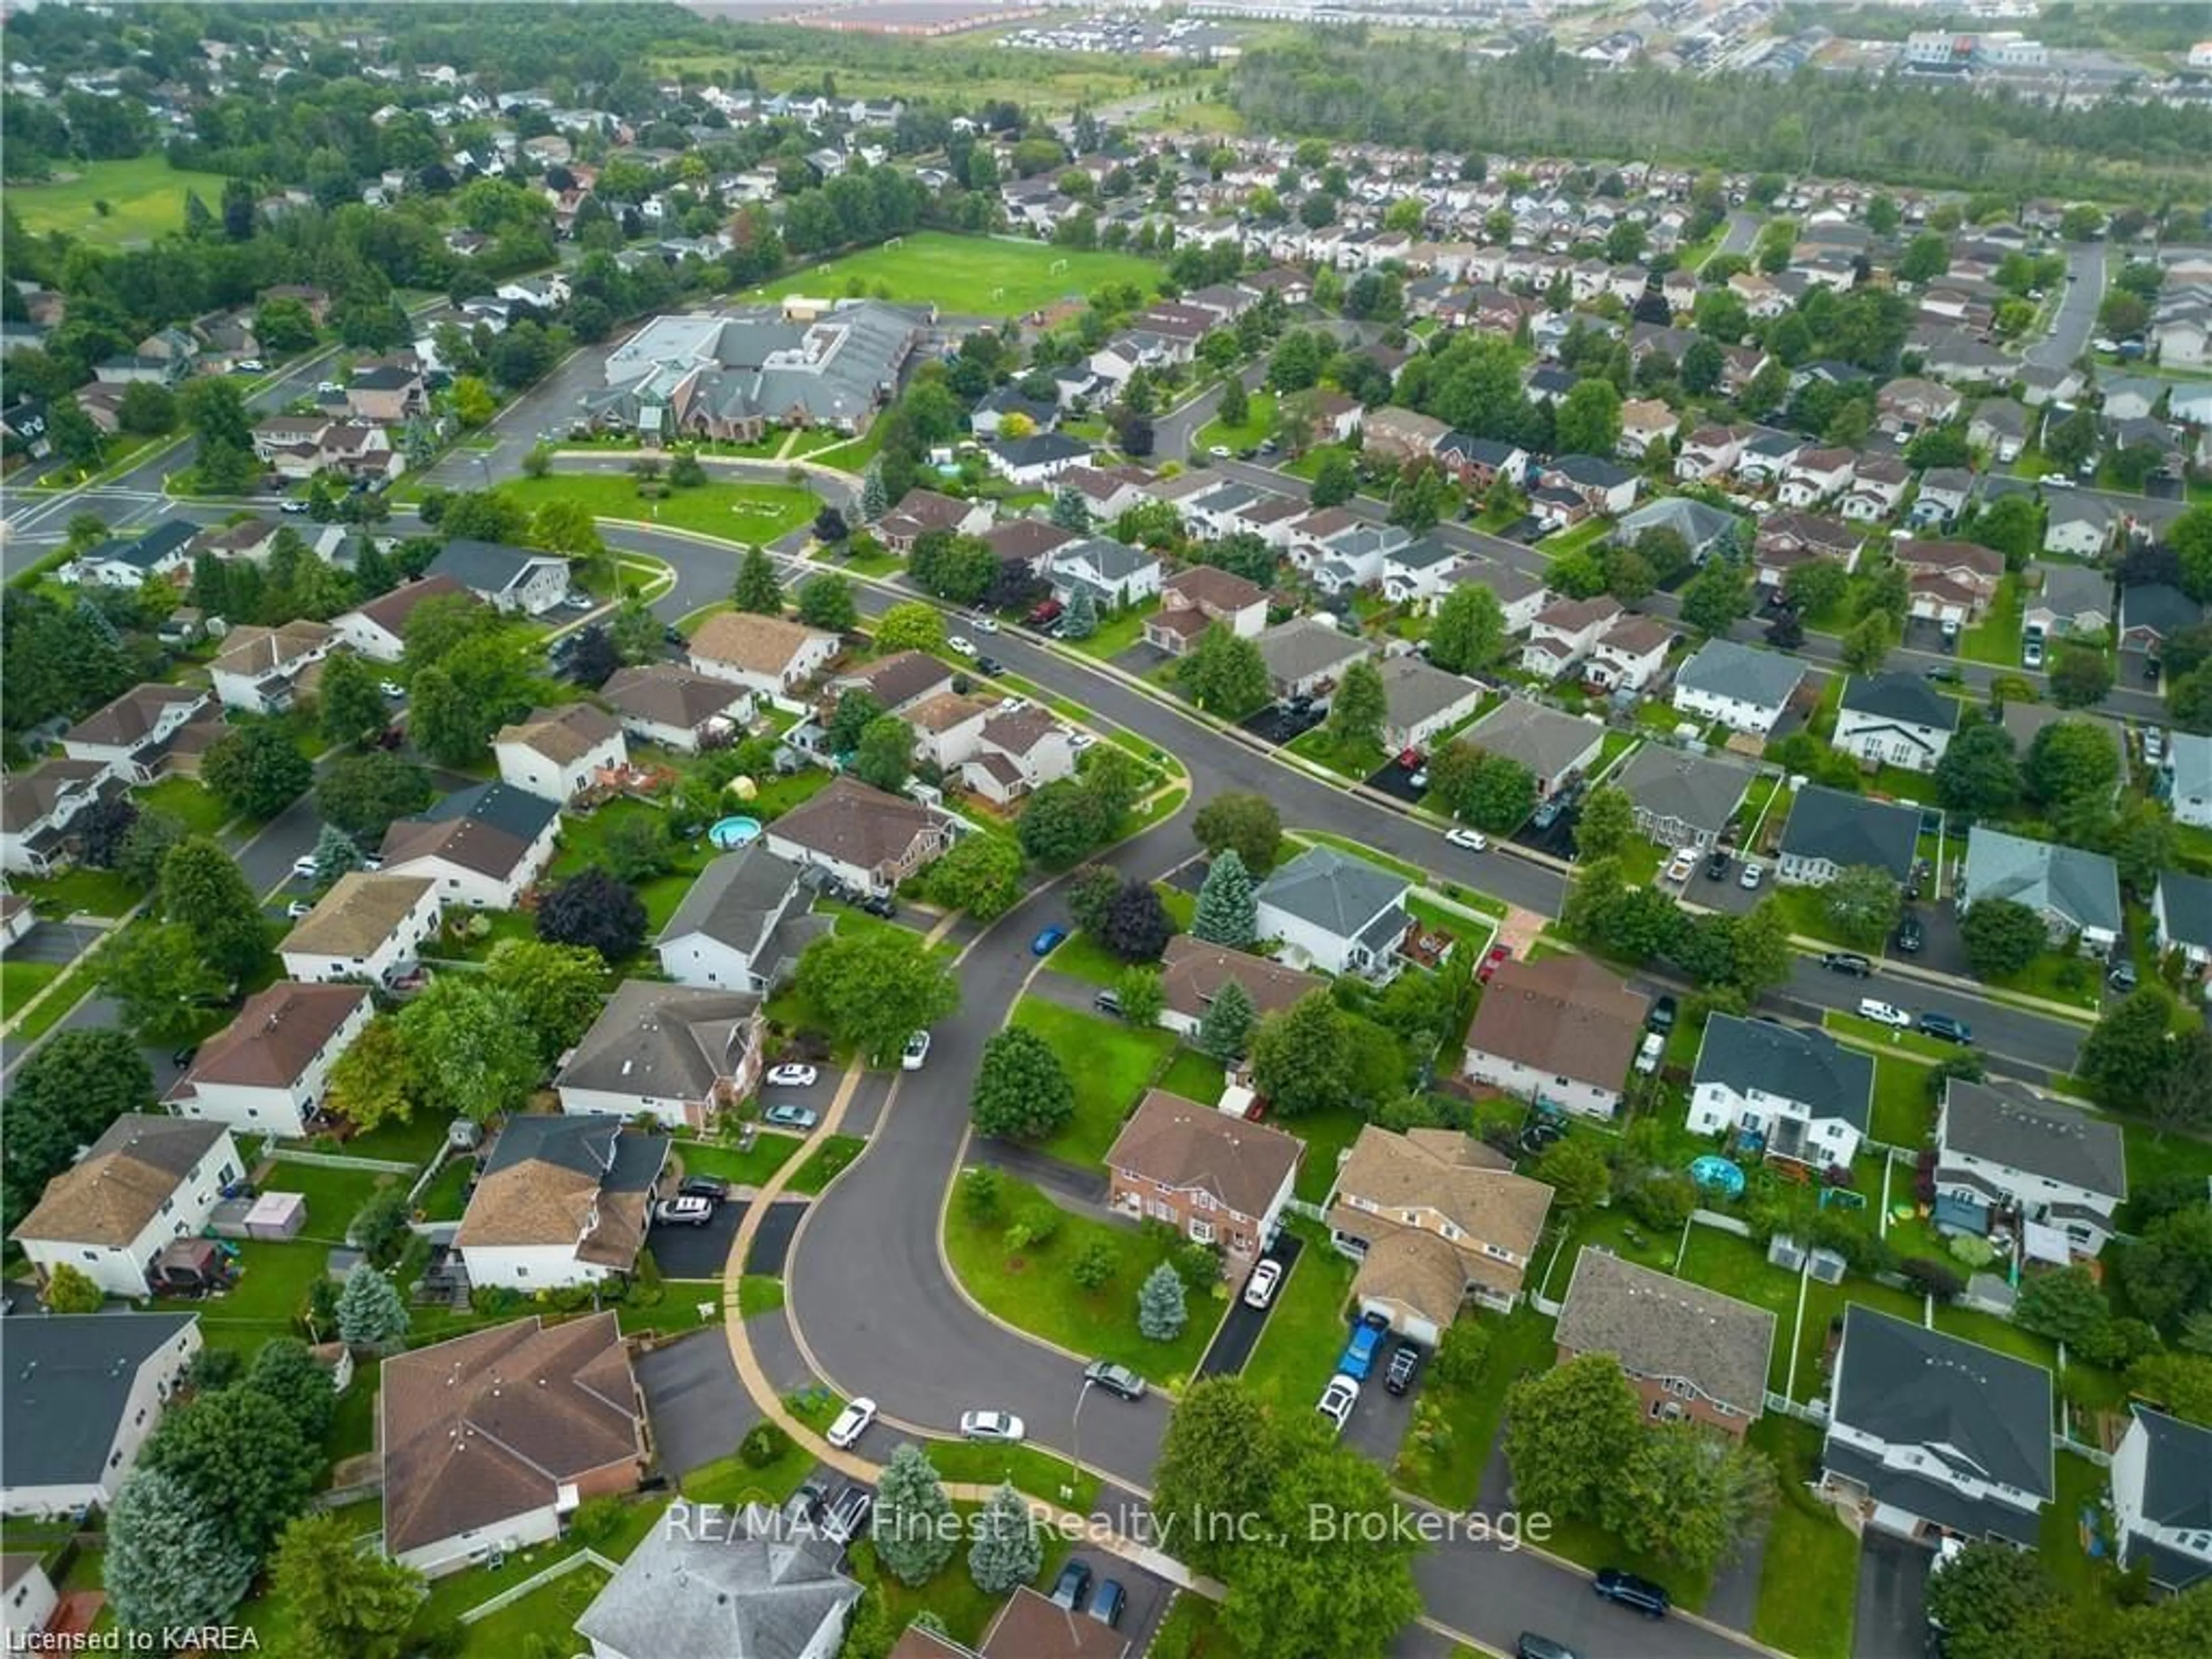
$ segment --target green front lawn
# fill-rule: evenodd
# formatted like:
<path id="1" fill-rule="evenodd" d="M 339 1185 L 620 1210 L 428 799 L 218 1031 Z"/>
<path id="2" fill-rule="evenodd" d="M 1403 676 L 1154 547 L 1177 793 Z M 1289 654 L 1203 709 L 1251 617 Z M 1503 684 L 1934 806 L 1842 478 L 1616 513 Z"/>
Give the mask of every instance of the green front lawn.
<path id="1" fill-rule="evenodd" d="M 106 918 L 119 918 L 131 910 L 144 895 L 121 873 L 79 866 L 52 877 L 11 876 L 9 882 L 14 890 L 32 900 L 36 913 L 41 919 L 64 920 L 80 912 Z"/>
<path id="2" fill-rule="evenodd" d="M 24 961 L 0 962 L 0 1018 L 8 1018 L 63 973 L 61 964 Z"/>
<path id="3" fill-rule="evenodd" d="M 839 1134 L 826 1137 L 787 1182 L 787 1191 L 818 1195 L 860 1152 L 867 1144 L 862 1137 Z"/>
<path id="4" fill-rule="evenodd" d="M 2001 579 L 1995 597 L 1981 624 L 1962 630 L 1958 653 L 1965 659 L 2015 669 L 2021 662 L 2024 599 L 2021 576 L 2008 573 Z"/>
<path id="5" fill-rule="evenodd" d="M 1042 1150 L 1060 1159 L 1087 1167 L 1099 1165 L 1145 1089 L 1162 1075 L 1176 1040 L 1163 1030 L 1140 1030 L 1121 1022 L 1080 1013 L 1035 996 L 1024 996 L 1017 1005 L 1012 1023 L 1041 1036 L 1060 1059 L 1074 1087 L 1075 1115 L 1061 1130 L 1040 1144 Z"/>
<path id="6" fill-rule="evenodd" d="M 1231 426 L 1217 418 L 1202 426 L 1194 435 L 1194 447 L 1208 453 L 1215 445 L 1224 447 L 1233 453 L 1258 445 L 1273 433 L 1276 406 L 1275 394 L 1261 389 L 1248 394 L 1247 418 L 1242 423 Z"/>
<path id="7" fill-rule="evenodd" d="M 1072 644 L 1079 653 L 1097 659 L 1108 660 L 1140 642 L 1146 620 L 1158 611 L 1158 601 L 1150 599 L 1141 604 L 1125 607 L 1109 617 L 1102 617 L 1093 634 Z"/>
<path id="8" fill-rule="evenodd" d="M 682 1176 L 714 1176 L 731 1182 L 734 1187 L 763 1187 L 805 1144 L 803 1137 L 769 1131 L 758 1132 L 750 1148 L 742 1151 L 734 1146 L 690 1139 L 678 1139 L 672 1147 L 673 1160 L 680 1164 Z"/>
<path id="9" fill-rule="evenodd" d="M 1768 1522 L 1752 1632 L 1760 1642 L 1802 1659 L 1847 1659 L 1851 1651 L 1860 1542 L 1828 1507 L 1814 1498 L 1806 1487 L 1815 1476 L 1821 1436 L 1816 1427 L 1771 1412 L 1751 1426 L 1749 1443 L 1772 1460 L 1781 1480 L 1782 1495 Z"/>
<path id="10" fill-rule="evenodd" d="M 1128 965 L 1087 932 L 1077 930 L 1051 951 L 1045 959 L 1048 966 L 1053 970 L 1099 987 L 1113 987 Z"/>
<path id="11" fill-rule="evenodd" d="M 1308 1411 L 1316 1404 L 1347 1340 L 1351 1289 L 1357 1270 L 1356 1264 L 1333 1249 L 1327 1228 L 1299 1218 L 1285 1224 L 1304 1241 L 1300 1256 L 1278 1290 L 1260 1340 L 1243 1369 L 1243 1379 L 1256 1394 L 1288 1411 Z"/>
<path id="12" fill-rule="evenodd" d="M 1958 1047 L 1915 1031 L 1887 1026 L 1847 1012 L 1830 1009 L 1823 1015 L 1823 1026 L 1838 1038 L 1873 1053 L 1888 1052 L 1936 1062 L 1956 1054 Z"/>
<path id="13" fill-rule="evenodd" d="M 1381 768 L 1390 757 L 1379 744 L 1366 738 L 1340 739 L 1323 724 L 1299 735 L 1288 746 L 1290 750 L 1343 776 L 1363 781 Z"/>
<path id="14" fill-rule="evenodd" d="M 972 1216 L 957 1189 L 945 1213 L 943 1240 L 951 1266 L 969 1294 L 990 1312 L 1020 1328 L 1076 1352 L 1120 1361 L 1162 1385 L 1177 1386 L 1194 1372 L 1224 1311 L 1224 1303 L 1200 1292 L 1188 1297 L 1187 1326 L 1172 1342 L 1153 1342 L 1138 1332 L 1135 1317 L 1138 1290 L 1146 1275 L 1176 1248 L 1177 1237 L 1164 1229 L 1136 1231 L 1085 1216 L 1059 1211 L 1057 1231 L 1047 1243 L 1009 1249 L 1006 1232 L 1027 1212 L 1058 1209 L 1041 1190 L 1000 1172 L 998 1213 L 987 1218 Z M 1097 1242 L 1114 1250 L 1119 1265 L 1113 1277 L 1097 1292 L 1083 1291 L 1070 1278 L 1067 1267 Z"/>
<path id="15" fill-rule="evenodd" d="M 137 804 L 143 809 L 159 811 L 179 819 L 191 834 L 213 835 L 232 817 L 228 809 L 196 779 L 173 775 L 137 793 Z"/>
<path id="16" fill-rule="evenodd" d="M 1156 1085 L 1167 1091 L 1206 1105 L 1217 1104 L 1227 1085 L 1227 1075 L 1220 1063 L 1194 1048 L 1178 1048 Z"/>
<path id="17" fill-rule="evenodd" d="M 2018 973 L 1987 979 L 1991 985 L 2056 1003 L 2094 1011 L 2100 1006 L 2100 971 L 2094 962 L 2076 953 L 2060 951 L 2045 951 Z"/>
<path id="18" fill-rule="evenodd" d="M 784 1307 L 786 1298 L 785 1285 L 781 1279 L 765 1275 L 746 1274 L 741 1277 L 739 1285 L 739 1309 L 741 1319 L 749 1320 L 757 1316 L 775 1311 Z"/>
<path id="19" fill-rule="evenodd" d="M 1873 1139 L 1909 1152 L 1916 1152 L 1926 1141 L 1934 1127 L 1936 1103 L 1930 1084 L 1931 1067 L 1901 1055 L 1876 1055 L 1870 1127 Z"/>
<path id="20" fill-rule="evenodd" d="M 533 510 L 551 500 L 574 501 L 585 507 L 594 517 L 631 520 L 692 531 L 738 544 L 766 544 L 812 521 L 822 504 L 811 489 L 779 483 L 714 483 L 671 491 L 661 500 L 647 500 L 640 495 L 640 481 L 626 475 L 556 473 L 539 478 L 520 478 L 501 485 L 500 489 Z"/>
<path id="21" fill-rule="evenodd" d="M 1029 1444 L 1012 1445 L 952 1440 L 927 1442 L 925 1449 L 931 1463 L 947 1483 L 994 1486 L 1010 1481 L 1020 1491 L 1086 1514 L 1097 1500 L 1099 1481 L 1087 1466 L 1079 1481 L 1071 1462 Z M 1032 1423 L 1027 1426 L 1033 1432 L 1050 1431 L 1054 1440 L 1060 1437 L 1047 1425 Z M 1073 1500 L 1062 1498 L 1062 1491 L 1073 1487 Z"/>

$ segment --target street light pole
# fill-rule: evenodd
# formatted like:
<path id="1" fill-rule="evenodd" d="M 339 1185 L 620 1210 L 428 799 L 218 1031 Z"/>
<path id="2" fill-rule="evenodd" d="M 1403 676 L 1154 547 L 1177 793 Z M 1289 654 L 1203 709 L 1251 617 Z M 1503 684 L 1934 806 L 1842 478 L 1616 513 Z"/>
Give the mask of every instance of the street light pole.
<path id="1" fill-rule="evenodd" d="M 1077 1400 L 1073 1409 L 1071 1419 L 1073 1460 L 1075 1481 L 1079 1482 L 1085 1471 L 1080 1454 L 1079 1428 L 1081 1410 L 1095 1380 L 1085 1376 L 1079 1388 Z M 1076 1493 L 1076 1486 L 1071 1485 L 1062 1488 L 1063 1500 L 1073 1502 Z"/>

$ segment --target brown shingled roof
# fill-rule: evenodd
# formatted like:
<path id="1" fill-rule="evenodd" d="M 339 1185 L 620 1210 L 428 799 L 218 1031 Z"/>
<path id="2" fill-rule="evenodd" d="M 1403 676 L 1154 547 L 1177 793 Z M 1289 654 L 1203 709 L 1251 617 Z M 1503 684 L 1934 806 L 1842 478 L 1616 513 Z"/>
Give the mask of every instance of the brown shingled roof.
<path id="1" fill-rule="evenodd" d="M 501 728 L 495 740 L 499 744 L 519 744 L 558 763 L 567 764 L 580 759 L 620 732 L 611 716 L 591 703 L 580 702 L 535 709 L 522 721 Z"/>
<path id="2" fill-rule="evenodd" d="M 1162 987 L 1167 1009 L 1189 1018 L 1199 1019 L 1225 982 L 1233 979 L 1242 984 L 1261 1017 L 1287 1008 L 1308 993 L 1326 987 L 1324 979 L 1256 956 L 1177 934 L 1170 938 L 1163 956 Z"/>
<path id="3" fill-rule="evenodd" d="M 1578 955 L 1503 963 L 1484 996 L 1468 1036 L 1468 1048 L 1522 1064 L 1547 1075 L 1564 1076 L 1607 1089 L 1619 1089 L 1626 1077 L 1642 1031 L 1648 1000 L 1627 988 L 1615 974 Z"/>
<path id="4" fill-rule="evenodd" d="M 17 1227 L 14 1237 L 123 1248 L 133 1243 L 193 1168 L 227 1132 L 222 1124 L 133 1112 L 118 1117 L 74 1166 L 50 1180 L 40 1201 Z"/>
<path id="5" fill-rule="evenodd" d="M 382 945 L 435 884 L 426 878 L 353 872 L 344 874 L 282 942 L 279 951 L 347 957 L 365 957 Z"/>
<path id="6" fill-rule="evenodd" d="M 362 985 L 306 983 L 282 980 L 251 998 L 229 1025 L 206 1042 L 178 1087 L 181 1092 L 201 1082 L 283 1089 L 297 1082 L 335 1034 L 369 1001 L 370 992 Z"/>
<path id="7" fill-rule="evenodd" d="M 1172 1188 L 1204 1189 L 1230 1210 L 1246 1217 L 1262 1218 L 1303 1156 L 1304 1143 L 1293 1136 L 1157 1089 L 1150 1089 L 1122 1128 L 1103 1161 L 1109 1166 Z"/>
<path id="8" fill-rule="evenodd" d="M 695 633 L 688 647 L 692 656 L 757 673 L 781 675 L 810 640 L 821 636 L 820 631 L 787 619 L 745 612 L 727 611 L 713 616 Z"/>

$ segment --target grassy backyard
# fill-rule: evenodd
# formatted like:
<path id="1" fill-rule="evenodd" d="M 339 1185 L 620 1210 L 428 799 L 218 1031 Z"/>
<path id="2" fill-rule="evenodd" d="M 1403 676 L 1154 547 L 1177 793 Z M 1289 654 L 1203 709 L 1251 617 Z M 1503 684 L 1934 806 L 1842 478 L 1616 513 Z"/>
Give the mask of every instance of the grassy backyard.
<path id="1" fill-rule="evenodd" d="M 553 500 L 578 501 L 596 517 L 656 523 L 746 544 L 765 544 L 813 520 L 822 503 L 810 489 L 786 484 L 713 483 L 672 491 L 662 500 L 641 499 L 638 481 L 625 475 L 555 473 L 540 478 L 521 478 L 501 486 L 502 491 L 532 509 Z"/>
<path id="2" fill-rule="evenodd" d="M 1769 1355 L 1768 1387 L 1778 1393 L 1787 1389 L 1790 1337 L 1798 1303 L 1801 1276 L 1772 1266 L 1755 1243 L 1716 1228 L 1691 1225 L 1678 1273 L 1682 1278 L 1765 1310 L 1776 1316 L 1776 1336 Z"/>
<path id="3" fill-rule="evenodd" d="M 956 313 L 1007 315 L 1035 310 L 1112 283 L 1133 283 L 1149 296 L 1163 275 L 1158 264 L 1133 255 L 1066 250 L 1050 244 L 925 232 L 805 269 L 761 289 L 751 290 L 749 297 L 775 299 L 792 295 L 834 299 L 862 293 L 897 301 L 934 303 Z"/>
<path id="4" fill-rule="evenodd" d="M 1020 1328 L 1074 1352 L 1113 1359 L 1129 1365 L 1158 1383 L 1176 1387 L 1194 1370 L 1224 1310 L 1222 1302 L 1200 1292 L 1189 1296 L 1187 1326 L 1172 1342 L 1154 1342 L 1139 1334 L 1135 1322 L 1137 1291 L 1146 1276 L 1173 1251 L 1178 1240 L 1163 1230 L 1139 1232 L 1059 1209 L 1042 1190 L 1000 1173 L 997 1207 L 990 1214 L 976 1215 L 957 1191 L 945 1213 L 944 1243 L 951 1266 L 969 1294 L 989 1311 Z M 1101 1289 L 1091 1292 L 1077 1286 L 1067 1270 L 1092 1244 L 1103 1244 L 1115 1254 L 1116 1271 Z M 1010 1248 L 1009 1228 L 1040 1214 L 1057 1221 L 1047 1243 Z"/>
<path id="5" fill-rule="evenodd" d="M 1165 1030 L 1140 1030 L 1120 1022 L 1078 1012 L 1035 996 L 1024 996 L 1017 1005 L 1012 1023 L 1041 1036 L 1061 1060 L 1073 1085 L 1076 1112 L 1066 1126 L 1041 1145 L 1041 1150 L 1068 1162 L 1089 1166 L 1099 1164 L 1140 1094 L 1164 1069 L 1176 1038 Z"/>

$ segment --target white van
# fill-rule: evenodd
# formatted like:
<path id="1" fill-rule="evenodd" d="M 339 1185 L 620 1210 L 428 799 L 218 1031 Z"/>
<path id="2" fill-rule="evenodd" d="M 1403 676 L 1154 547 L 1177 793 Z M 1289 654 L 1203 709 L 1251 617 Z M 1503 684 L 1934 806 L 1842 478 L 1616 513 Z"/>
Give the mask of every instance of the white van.
<path id="1" fill-rule="evenodd" d="M 1872 1022 L 1898 1029 L 1908 1029 L 1912 1023 L 1909 1015 L 1894 1006 L 1874 998 L 1861 999 L 1857 1011 L 1860 1017 Z"/>

